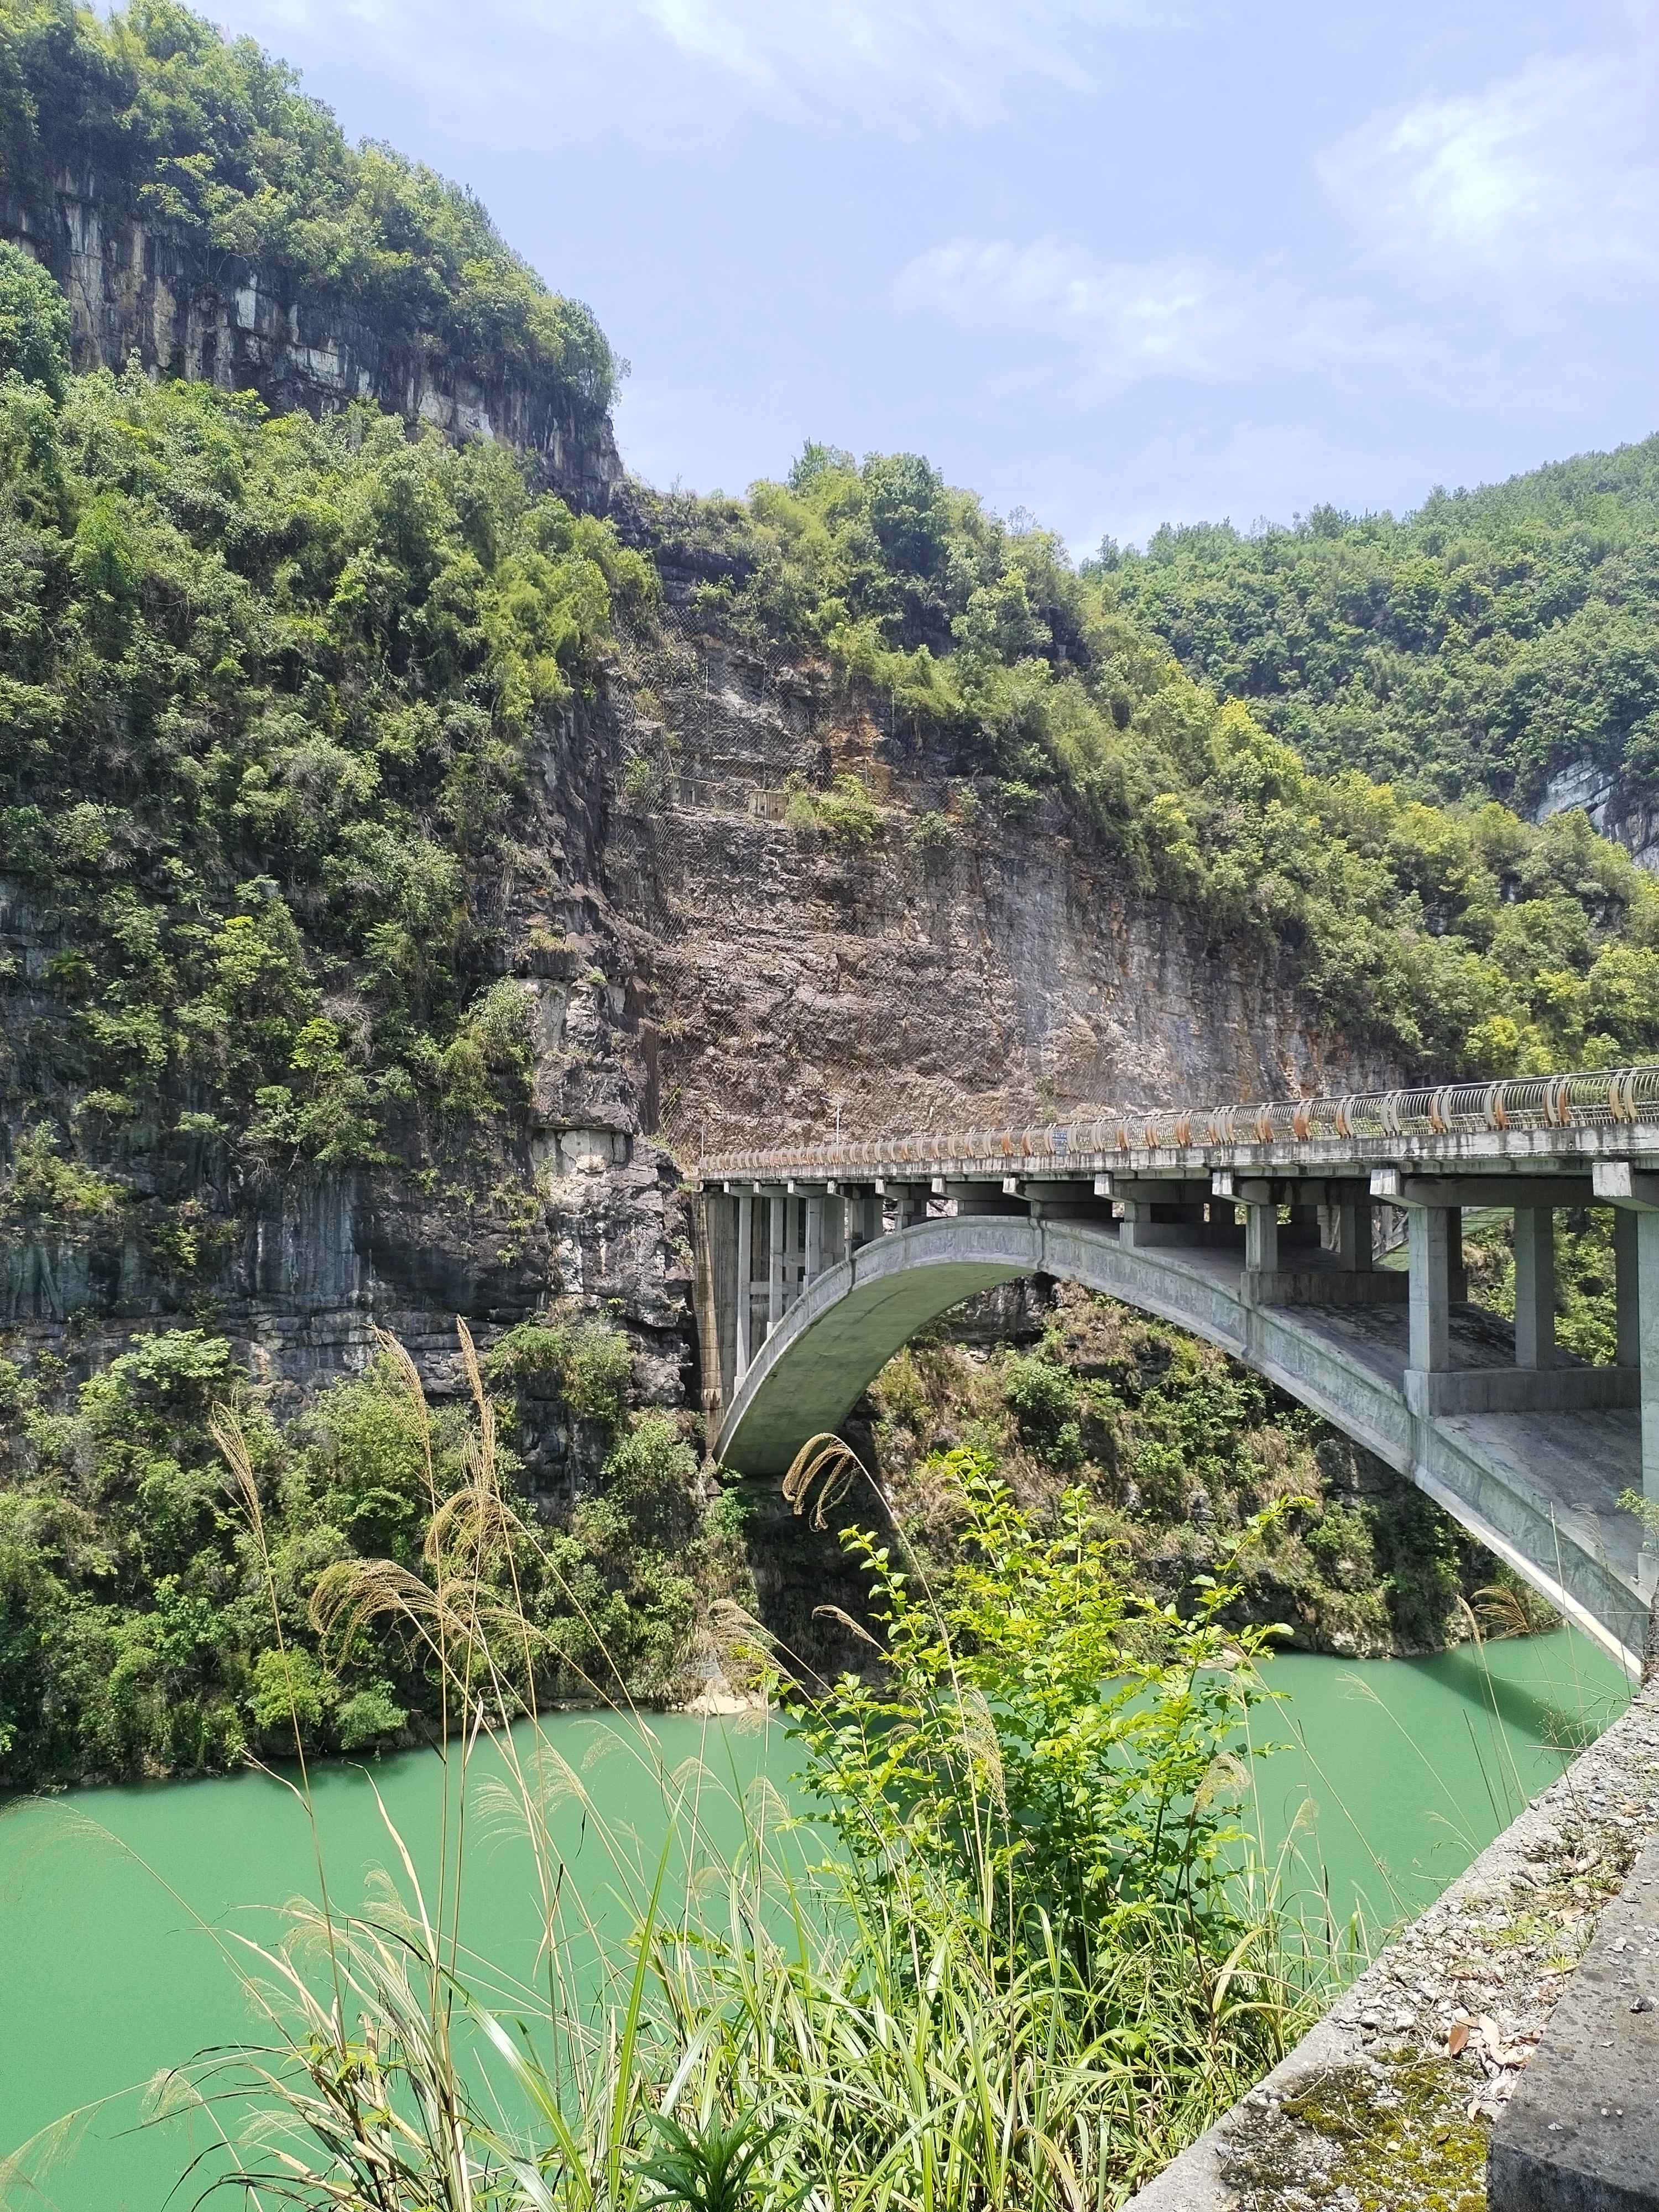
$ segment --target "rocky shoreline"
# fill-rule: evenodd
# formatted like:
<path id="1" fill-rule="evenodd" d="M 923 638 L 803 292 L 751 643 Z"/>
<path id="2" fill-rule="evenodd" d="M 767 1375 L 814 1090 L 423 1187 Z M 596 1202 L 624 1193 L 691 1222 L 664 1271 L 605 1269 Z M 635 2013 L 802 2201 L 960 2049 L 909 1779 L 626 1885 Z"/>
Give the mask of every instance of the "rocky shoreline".
<path id="1" fill-rule="evenodd" d="M 1294 2051 L 1230 2112 L 1131 2200 L 1126 2212 L 1300 2212 L 1320 2205 L 1376 2212 L 1485 2212 L 1486 2143 L 1492 2121 L 1514 2092 L 1607 1903 L 1615 1896 L 1642 1847 L 1659 1829 L 1659 1682 L 1650 1679 L 1623 1716 L 1472 1863 L 1432 1907 L 1392 1942 Z"/>

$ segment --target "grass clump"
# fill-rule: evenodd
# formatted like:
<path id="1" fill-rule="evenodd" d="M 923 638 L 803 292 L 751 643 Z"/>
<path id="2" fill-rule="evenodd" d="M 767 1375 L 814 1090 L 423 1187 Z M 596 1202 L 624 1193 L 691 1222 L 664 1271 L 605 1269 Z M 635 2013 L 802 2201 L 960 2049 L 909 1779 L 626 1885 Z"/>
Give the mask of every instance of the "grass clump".
<path id="1" fill-rule="evenodd" d="M 1249 1828 L 1238 1723 L 1267 1692 L 1257 1669 L 1269 1632 L 1222 1628 L 1236 1586 L 1218 1573 L 1186 1613 L 1135 1595 L 1079 1492 L 1041 1521 L 1024 1512 L 982 1455 L 947 1454 L 935 1474 L 958 1491 L 965 1534 L 960 1569 L 933 1589 L 872 1532 L 849 1526 L 842 1540 L 868 1572 L 878 1630 L 870 1675 L 800 1690 L 779 1671 L 805 1810 L 793 1814 L 765 1783 L 741 1792 L 706 1760 L 669 1772 L 646 1733 L 618 1719 L 618 1741 L 652 1772 L 665 1815 L 660 1850 L 611 1825 L 586 1780 L 531 1720 L 547 1637 L 526 1591 L 560 1565 L 504 1482 L 485 1379 L 465 1343 L 476 1399 L 464 1480 L 432 1498 L 417 1562 L 340 1560 L 316 1583 L 308 1617 L 325 1656 L 349 1650 L 371 1626 L 403 1638 L 442 1686 L 445 1808 L 423 1887 L 411 1846 L 393 1837 L 401 1876 L 356 1915 L 322 1895 L 256 1963 L 267 2028 L 258 2048 L 211 2055 L 173 2078 L 167 2106 L 213 2112 L 217 2183 L 349 2212 L 586 2212 L 808 2204 L 836 2212 L 1109 2208 L 1237 2097 L 1318 2008 L 1326 1959 L 1279 1910 Z M 523 1893 L 538 1979 L 512 1985 L 460 1943 L 467 1835 L 492 1799 L 529 1844 L 535 1874 Z M 573 1799 L 631 1932 L 607 1942 L 568 1880 L 551 1816 Z M 820 1526 L 862 1470 L 836 1439 L 817 1438 L 792 1472 L 791 1496 Z M 269 1559 L 258 1474 L 234 1422 L 218 1423 L 253 1551 Z M 441 1449 L 410 1366 L 402 1363 L 407 1416 Z M 714 1843 L 714 1800 L 726 1794 L 733 1841 Z M 481 1779 L 481 1733 L 503 1782 Z"/>

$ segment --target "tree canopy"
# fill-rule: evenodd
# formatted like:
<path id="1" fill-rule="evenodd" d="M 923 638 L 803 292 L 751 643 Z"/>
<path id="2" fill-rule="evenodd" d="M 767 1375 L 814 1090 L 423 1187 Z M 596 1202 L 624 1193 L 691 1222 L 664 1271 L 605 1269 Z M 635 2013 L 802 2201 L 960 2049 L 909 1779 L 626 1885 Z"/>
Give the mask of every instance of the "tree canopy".
<path id="1" fill-rule="evenodd" d="M 95 1211 L 97 1191 L 73 1188 L 57 1150 L 73 1126 L 95 1153 L 142 1126 L 153 1143 L 221 1146 L 245 1165 L 382 1159 L 392 1123 L 418 1153 L 436 1116 L 474 1114 L 518 1097 L 529 1057 L 524 1000 L 501 975 L 495 908 L 532 733 L 592 678 L 616 594 L 648 596 L 653 579 L 607 526 L 530 492 L 512 454 L 487 442 L 456 448 L 361 405 L 319 425 L 205 386 L 104 373 L 68 380 L 62 399 L 13 368 L 0 383 L 0 846 L 48 945 L 27 1073 L 36 1117 L 5 1191 L 10 1206 Z M 25 263 L 0 252 L 0 338 L 21 362 L 50 348 L 52 315 L 9 339 Z"/>
<path id="2" fill-rule="evenodd" d="M 327 107 L 301 93 L 295 73 L 246 39 L 231 40 L 173 0 L 137 0 L 106 17 L 73 0 L 0 0 L 0 173 L 24 200 L 41 204 L 64 174 L 94 177 L 100 198 L 111 211 L 168 225 L 212 254 L 262 266 L 314 300 L 350 302 L 400 347 L 486 383 L 513 376 L 551 380 L 597 410 L 609 405 L 621 368 L 587 308 L 555 295 L 501 238 L 473 195 L 382 144 L 349 145 Z"/>
<path id="3" fill-rule="evenodd" d="M 1246 700 L 1257 718 L 1322 771 L 1354 765 L 1428 799 L 1494 796 L 1526 810 L 1537 803 L 1551 775 L 1581 763 L 1622 781 L 1631 799 L 1659 799 L 1659 436 L 1603 454 L 1588 454 L 1474 491 L 1437 492 L 1412 516 L 1351 516 L 1322 507 L 1293 526 L 1245 535 L 1225 525 L 1161 529 L 1140 555 L 1105 548 L 1100 567 L 1122 610 L 1149 627 L 1196 677 L 1222 694 Z"/>

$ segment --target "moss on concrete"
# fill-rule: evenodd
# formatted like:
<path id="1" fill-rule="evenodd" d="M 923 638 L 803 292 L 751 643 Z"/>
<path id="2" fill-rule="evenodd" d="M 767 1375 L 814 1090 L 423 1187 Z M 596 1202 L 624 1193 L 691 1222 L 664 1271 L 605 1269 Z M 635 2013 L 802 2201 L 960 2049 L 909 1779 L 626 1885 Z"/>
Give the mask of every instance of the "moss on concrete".
<path id="1" fill-rule="evenodd" d="M 1223 2168 L 1245 2212 L 1288 2212 L 1288 2208 L 1333 2204 L 1364 2212 L 1485 2212 L 1487 2124 L 1468 2115 L 1468 2085 L 1457 2068 L 1405 2051 L 1322 2069 L 1281 2104 L 1264 2104 L 1259 2116 L 1236 2130 Z"/>

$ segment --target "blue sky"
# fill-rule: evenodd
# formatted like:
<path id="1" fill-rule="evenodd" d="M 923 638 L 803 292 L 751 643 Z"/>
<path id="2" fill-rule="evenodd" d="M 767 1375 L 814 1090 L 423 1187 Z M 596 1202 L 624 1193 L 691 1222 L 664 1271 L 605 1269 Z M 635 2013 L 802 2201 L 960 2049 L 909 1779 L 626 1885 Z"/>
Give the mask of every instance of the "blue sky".
<path id="1" fill-rule="evenodd" d="M 616 422 L 628 464 L 653 483 L 732 491 L 785 471 L 804 440 L 921 453 L 1005 514 L 1024 507 L 1085 552 L 1106 532 L 1137 543 L 1162 520 L 1288 519 L 1317 503 L 1405 511 L 1436 483 L 1472 483 L 1659 429 L 1659 3 L 1421 0 L 207 0 L 214 16 L 292 60 L 352 136 L 386 138 L 475 188 L 507 238 L 557 289 L 586 299 L 632 368 Z"/>

